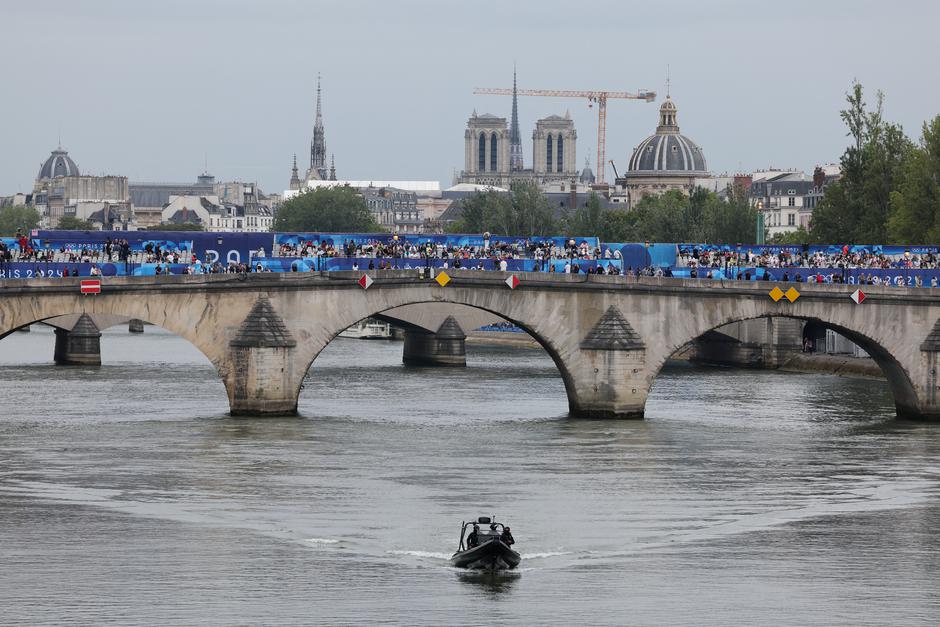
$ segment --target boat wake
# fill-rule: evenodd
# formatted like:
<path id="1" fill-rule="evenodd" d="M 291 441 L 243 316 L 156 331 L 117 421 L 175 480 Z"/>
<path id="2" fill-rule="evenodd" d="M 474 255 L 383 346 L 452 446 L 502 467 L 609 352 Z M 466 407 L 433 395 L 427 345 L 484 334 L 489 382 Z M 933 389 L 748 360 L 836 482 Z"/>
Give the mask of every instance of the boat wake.
<path id="1" fill-rule="evenodd" d="M 553 552 L 529 553 L 522 554 L 523 559 L 535 559 L 569 555 L 573 555 L 575 552 L 565 551 L 557 551 Z"/>
<path id="2" fill-rule="evenodd" d="M 426 551 L 396 550 L 387 551 L 388 554 L 397 555 L 405 555 L 415 557 L 430 559 L 441 559 L 446 560 L 450 559 L 451 554 L 447 553 L 432 552 Z"/>

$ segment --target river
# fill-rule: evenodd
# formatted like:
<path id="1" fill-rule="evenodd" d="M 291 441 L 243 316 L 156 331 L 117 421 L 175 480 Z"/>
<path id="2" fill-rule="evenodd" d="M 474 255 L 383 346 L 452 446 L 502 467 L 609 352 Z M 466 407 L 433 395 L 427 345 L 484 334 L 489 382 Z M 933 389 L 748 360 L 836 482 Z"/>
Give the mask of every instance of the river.
<path id="1" fill-rule="evenodd" d="M 101 369 L 52 366 L 53 334 L 39 325 L 0 341 L 0 621 L 4 624 L 414 624 L 923 625 L 940 622 L 940 425 L 896 422 L 885 382 L 829 376 L 685 367 L 668 368 L 655 382 L 645 422 L 568 419 L 564 387 L 552 361 L 538 349 L 470 347 L 467 369 L 414 369 L 401 366 L 401 343 L 336 340 L 311 369 L 300 398 L 301 419 L 229 419 L 224 389 L 208 361 L 188 343 L 152 326 L 138 337 L 121 327 L 103 333 Z M 462 520 L 490 514 L 511 524 L 523 561 L 520 571 L 504 577 L 478 577 L 448 567 Z"/>

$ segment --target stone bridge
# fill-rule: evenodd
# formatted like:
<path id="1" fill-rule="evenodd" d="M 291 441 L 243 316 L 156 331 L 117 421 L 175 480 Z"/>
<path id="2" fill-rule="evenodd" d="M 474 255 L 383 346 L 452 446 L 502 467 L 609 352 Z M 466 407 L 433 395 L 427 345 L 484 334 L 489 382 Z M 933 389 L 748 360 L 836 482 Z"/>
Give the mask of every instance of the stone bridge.
<path id="1" fill-rule="evenodd" d="M 564 382 L 572 415 L 642 418 L 648 393 L 662 366 L 675 351 L 709 331 L 734 322 L 767 317 L 787 317 L 816 322 L 836 331 L 865 349 L 885 372 L 899 416 L 940 419 L 940 398 L 937 372 L 940 349 L 940 298 L 927 288 L 866 287 L 867 299 L 858 305 L 849 297 L 854 286 L 792 284 L 801 294 L 793 301 L 768 297 L 775 283 L 620 277 L 616 276 L 519 273 L 520 284 L 514 291 L 505 284 L 506 273 L 457 271 L 446 286 L 406 271 L 375 271 L 373 285 L 366 291 L 357 282 L 359 275 L 350 272 L 105 278 L 100 296 L 80 296 L 76 278 L 0 282 L 0 338 L 26 325 L 63 316 L 82 315 L 140 319 L 158 325 L 190 341 L 212 362 L 224 382 L 233 415 L 294 414 L 303 378 L 316 357 L 340 332 L 363 319 L 404 307 L 413 312 L 421 307 L 464 306 L 504 319 L 526 330 L 552 357 Z"/>

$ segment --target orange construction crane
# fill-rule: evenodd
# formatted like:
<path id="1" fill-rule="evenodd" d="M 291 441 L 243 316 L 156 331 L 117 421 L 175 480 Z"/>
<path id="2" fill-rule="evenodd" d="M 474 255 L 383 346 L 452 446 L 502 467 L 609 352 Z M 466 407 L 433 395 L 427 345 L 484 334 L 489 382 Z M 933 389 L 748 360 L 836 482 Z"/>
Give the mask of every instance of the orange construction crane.
<path id="1" fill-rule="evenodd" d="M 605 179 L 606 161 L 606 107 L 608 99 L 623 99 L 644 100 L 652 103 L 656 98 L 656 92 L 643 90 L 636 93 L 624 92 L 597 91 L 557 90 L 523 89 L 517 89 L 516 94 L 525 96 L 572 97 L 587 98 L 591 107 L 595 101 L 598 105 L 598 121 L 597 162 L 598 166 L 597 183 L 604 183 Z M 474 94 L 489 95 L 513 95 L 513 89 L 499 88 L 474 88 Z"/>

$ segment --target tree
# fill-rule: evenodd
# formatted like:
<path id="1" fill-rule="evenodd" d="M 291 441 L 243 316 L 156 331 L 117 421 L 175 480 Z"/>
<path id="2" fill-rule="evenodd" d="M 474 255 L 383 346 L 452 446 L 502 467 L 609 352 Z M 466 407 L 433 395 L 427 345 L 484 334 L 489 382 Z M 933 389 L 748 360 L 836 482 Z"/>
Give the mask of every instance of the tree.
<path id="1" fill-rule="evenodd" d="M 610 209 L 603 214 L 603 226 L 599 234 L 602 241 L 607 242 L 629 242 L 644 241 L 639 234 L 638 223 L 642 216 L 640 212 L 621 209 Z"/>
<path id="2" fill-rule="evenodd" d="M 492 191 L 478 192 L 461 201 L 461 218 L 448 227 L 449 232 L 477 233 L 489 232 L 505 235 L 530 236 L 546 236 L 555 234 L 558 228 L 553 208 L 535 183 L 522 182 L 514 184 L 510 193 Z"/>
<path id="3" fill-rule="evenodd" d="M 855 82 L 846 97 L 848 107 L 839 113 L 853 142 L 845 151 L 841 159 L 842 178 L 827 187 L 824 197 L 813 211 L 812 226 L 814 238 L 821 241 L 849 241 L 879 243 L 888 241 L 888 227 L 892 212 L 892 192 L 896 191 L 914 147 L 899 125 L 886 122 L 883 117 L 884 94 L 877 91 L 875 106 L 869 111 L 864 100 L 864 91 L 861 83 Z"/>
<path id="4" fill-rule="evenodd" d="M 348 186 L 327 188 L 323 187 L 305 191 L 281 204 L 272 227 L 273 231 L 369 232 L 381 231 L 364 199 L 355 189 Z"/>
<path id="5" fill-rule="evenodd" d="M 724 243 L 751 243 L 756 239 L 757 212 L 745 194 L 729 192 L 727 201 L 711 191 L 699 188 L 688 195 L 680 190 L 670 190 L 662 194 L 644 197 L 631 211 L 612 210 L 604 214 L 605 226 L 601 231 L 604 241 L 699 242 Z"/>
<path id="6" fill-rule="evenodd" d="M 597 194 L 593 191 L 583 207 L 579 207 L 565 216 L 565 232 L 570 235 L 577 236 L 599 236 L 604 231 L 605 221 L 604 212 Z"/>
<path id="7" fill-rule="evenodd" d="M 555 219 L 555 211 L 544 194 L 540 190 L 537 184 L 533 182 L 521 182 L 513 185 L 511 192 L 511 212 L 505 212 L 500 216 L 499 225 L 506 230 L 499 231 L 508 234 L 544 236 L 554 235 L 558 229 L 558 225 Z"/>
<path id="8" fill-rule="evenodd" d="M 767 240 L 767 244 L 772 245 L 800 245 L 807 244 L 812 242 L 812 235 L 801 225 L 794 231 L 783 233 L 778 233 Z"/>
<path id="9" fill-rule="evenodd" d="M 892 214 L 888 224 L 889 238 L 899 243 L 921 244 L 940 240 L 940 114 L 931 121 L 924 123 L 920 143 L 912 152 L 903 169 L 899 189 L 892 192 L 890 200 Z"/>
<path id="10" fill-rule="evenodd" d="M 203 225 L 199 223 L 162 223 L 160 224 L 147 227 L 146 230 L 151 231 L 167 231 L 184 232 L 195 231 L 200 232 L 205 230 Z"/>
<path id="11" fill-rule="evenodd" d="M 18 228 L 21 232 L 28 235 L 29 231 L 38 227 L 40 220 L 40 214 L 33 208 L 20 205 L 0 208 L 0 236 L 14 236 Z"/>
<path id="12" fill-rule="evenodd" d="M 455 233 L 482 233 L 495 230 L 495 224 L 494 217 L 511 210 L 512 201 L 509 194 L 492 190 L 478 191 L 460 201 L 461 211 L 461 218 L 449 226 L 448 231 Z"/>
<path id="13" fill-rule="evenodd" d="M 77 218 L 73 216 L 64 216 L 60 218 L 55 230 L 65 230 L 84 231 L 95 230 L 94 226 L 91 222 Z"/>
<path id="14" fill-rule="evenodd" d="M 727 199 L 723 200 L 714 194 L 710 195 L 705 218 L 704 241 L 716 243 L 752 243 L 756 242 L 757 230 L 758 212 L 751 202 L 746 192 L 742 189 L 728 188 L 727 193 Z"/>

